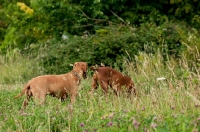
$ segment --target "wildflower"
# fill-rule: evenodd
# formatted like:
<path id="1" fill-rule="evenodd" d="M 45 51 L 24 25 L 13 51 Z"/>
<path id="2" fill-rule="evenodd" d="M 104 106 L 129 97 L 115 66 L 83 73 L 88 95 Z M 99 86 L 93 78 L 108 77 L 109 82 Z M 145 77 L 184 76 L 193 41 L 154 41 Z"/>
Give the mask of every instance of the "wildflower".
<path id="1" fill-rule="evenodd" d="M 86 126 L 85 125 L 83 122 L 79 125 L 82 127 Z"/>
<path id="2" fill-rule="evenodd" d="M 156 115 L 153 119 L 154 121 L 158 119 L 157 118 Z"/>
<path id="3" fill-rule="evenodd" d="M 124 113 L 127 113 L 129 111 L 125 110 L 124 109 Z"/>
<path id="4" fill-rule="evenodd" d="M 20 10 L 21 10 L 28 14 L 31 14 L 35 11 L 32 9 L 24 3 L 20 2 L 17 2 L 17 6 L 21 7 L 20 8 Z"/>
<path id="5" fill-rule="evenodd" d="M 175 106 L 171 106 L 171 109 L 174 110 L 175 108 Z"/>
<path id="6" fill-rule="evenodd" d="M 113 111 L 109 116 L 109 118 L 113 118 L 114 114 Z"/>
<path id="7" fill-rule="evenodd" d="M 142 111 L 145 111 L 146 110 L 145 107 L 142 107 Z"/>
<path id="8" fill-rule="evenodd" d="M 157 124 L 153 123 L 149 126 L 154 129 L 157 127 Z"/>
<path id="9" fill-rule="evenodd" d="M 27 8 L 25 12 L 25 13 L 29 14 L 33 14 L 33 9 Z"/>
<path id="10" fill-rule="evenodd" d="M 102 116 L 101 118 L 102 120 L 106 119 L 106 116 Z"/>
<path id="11" fill-rule="evenodd" d="M 109 122 L 106 126 L 110 127 L 111 126 L 114 124 L 111 122 Z"/>
<path id="12" fill-rule="evenodd" d="M 144 132 L 148 132 L 149 131 L 146 127 L 142 129 L 144 129 Z"/>
<path id="13" fill-rule="evenodd" d="M 22 9 L 23 11 L 26 10 L 26 5 L 25 4 L 21 2 L 17 2 L 17 6 L 19 6 L 21 11 Z"/>
<path id="14" fill-rule="evenodd" d="M 195 106 L 196 108 L 200 106 L 200 104 L 195 104 Z"/>
<path id="15" fill-rule="evenodd" d="M 140 124 L 140 123 L 135 120 L 134 119 L 133 124 L 135 129 L 138 129 Z"/>

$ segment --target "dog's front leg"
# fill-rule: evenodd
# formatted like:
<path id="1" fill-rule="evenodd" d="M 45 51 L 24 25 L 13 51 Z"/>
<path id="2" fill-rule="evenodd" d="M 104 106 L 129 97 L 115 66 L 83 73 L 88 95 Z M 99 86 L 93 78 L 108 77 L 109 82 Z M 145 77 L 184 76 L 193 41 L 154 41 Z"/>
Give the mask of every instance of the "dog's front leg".
<path id="1" fill-rule="evenodd" d="M 75 103 L 76 99 L 76 97 L 78 94 L 78 87 L 74 89 L 74 90 L 70 95 L 71 104 Z"/>
<path id="2" fill-rule="evenodd" d="M 128 87 L 128 91 L 129 95 L 135 94 L 133 95 L 137 97 L 136 89 L 134 85 L 129 85 Z"/>
<path id="3" fill-rule="evenodd" d="M 98 88 L 98 82 L 97 75 L 95 73 L 92 78 L 92 87 L 90 91 L 90 93 L 91 95 L 94 91 L 95 90 Z"/>
<path id="4" fill-rule="evenodd" d="M 121 85 L 120 84 L 117 84 L 112 86 L 113 88 L 113 90 L 116 96 L 119 96 L 120 94 L 121 89 Z"/>

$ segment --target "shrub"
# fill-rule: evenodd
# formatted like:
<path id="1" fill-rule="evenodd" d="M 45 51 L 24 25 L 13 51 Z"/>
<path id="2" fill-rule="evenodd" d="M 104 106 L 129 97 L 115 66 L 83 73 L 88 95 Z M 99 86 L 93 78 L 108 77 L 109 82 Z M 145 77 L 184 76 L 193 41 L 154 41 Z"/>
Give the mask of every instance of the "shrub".
<path id="1" fill-rule="evenodd" d="M 154 54 L 159 49 L 166 62 L 168 54 L 175 58 L 179 57 L 181 53 L 184 46 L 180 42 L 181 37 L 177 29 L 177 25 L 173 23 L 168 23 L 158 26 L 146 23 L 139 27 L 133 27 L 122 25 L 117 27 L 115 26 L 111 26 L 107 27 L 97 30 L 95 35 L 76 36 L 67 36 L 66 40 L 58 41 L 53 39 L 45 43 L 41 43 L 31 44 L 29 48 L 24 52 L 31 52 L 40 64 L 45 67 L 45 71 L 48 73 L 62 73 L 67 71 L 72 68 L 68 65 L 77 61 L 86 61 L 90 65 L 98 64 L 103 63 L 107 65 L 121 67 L 123 62 L 124 58 L 128 58 L 133 61 L 135 56 L 137 56 L 139 52 L 143 51 L 149 54 Z"/>

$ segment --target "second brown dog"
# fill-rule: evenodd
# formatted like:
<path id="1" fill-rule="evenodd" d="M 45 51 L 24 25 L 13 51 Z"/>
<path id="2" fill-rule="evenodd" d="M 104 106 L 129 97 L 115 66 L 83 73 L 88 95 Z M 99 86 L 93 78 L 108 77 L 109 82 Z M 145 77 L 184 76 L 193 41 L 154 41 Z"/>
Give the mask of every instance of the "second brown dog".
<path id="1" fill-rule="evenodd" d="M 97 90 L 98 84 L 99 84 L 105 93 L 108 93 L 108 87 L 111 87 L 114 91 L 116 95 L 120 95 L 119 94 L 123 87 L 124 87 L 127 92 L 130 93 L 134 93 L 136 96 L 136 90 L 133 82 L 130 77 L 127 76 L 122 74 L 122 73 L 116 70 L 109 67 L 101 67 L 97 68 L 94 66 L 93 65 L 90 69 L 94 71 L 95 71 L 92 78 L 92 87 L 91 92 L 93 92 L 96 88 Z"/>

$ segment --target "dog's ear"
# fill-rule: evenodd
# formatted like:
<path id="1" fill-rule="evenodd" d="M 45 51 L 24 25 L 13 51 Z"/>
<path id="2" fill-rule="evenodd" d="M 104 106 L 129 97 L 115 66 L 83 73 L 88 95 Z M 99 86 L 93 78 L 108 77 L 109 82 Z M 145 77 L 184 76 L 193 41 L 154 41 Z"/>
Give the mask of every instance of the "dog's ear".
<path id="1" fill-rule="evenodd" d="M 81 66 L 83 71 L 86 72 L 87 72 L 87 63 L 84 62 Z"/>
<path id="2" fill-rule="evenodd" d="M 78 62 L 75 62 L 73 66 L 73 70 L 78 64 Z"/>

